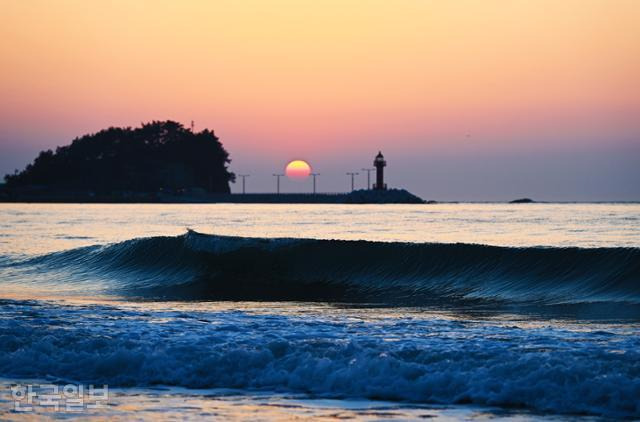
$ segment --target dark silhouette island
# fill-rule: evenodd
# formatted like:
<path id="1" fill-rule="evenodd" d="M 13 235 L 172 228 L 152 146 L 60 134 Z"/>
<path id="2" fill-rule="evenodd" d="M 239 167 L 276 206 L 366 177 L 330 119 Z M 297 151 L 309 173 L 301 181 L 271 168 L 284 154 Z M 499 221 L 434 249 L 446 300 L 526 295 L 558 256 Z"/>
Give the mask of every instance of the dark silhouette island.
<path id="1" fill-rule="evenodd" d="M 384 181 L 383 168 L 387 164 L 381 152 L 375 157 L 376 179 L 373 189 L 354 190 L 348 193 L 303 193 L 264 193 L 230 194 L 229 182 L 235 182 L 235 175 L 228 170 L 229 155 L 213 132 L 207 129 L 197 132 L 173 121 L 155 121 L 136 128 L 111 128 L 75 139 L 68 145 L 41 152 L 35 160 L 22 171 L 5 176 L 6 186 L 0 186 L 0 202 L 128 202 L 212 203 L 421 203 L 425 201 L 403 189 L 388 189 Z"/>
<path id="2" fill-rule="evenodd" d="M 6 190 L 16 199 L 33 199 L 65 200 L 98 198 L 114 201 L 119 199 L 150 200 L 149 195 L 156 195 L 160 192 L 175 192 L 187 188 L 192 191 L 226 194 L 230 193 L 229 182 L 235 180 L 235 175 L 228 170 L 227 166 L 230 162 L 229 155 L 213 132 L 207 129 L 196 133 L 175 121 L 155 121 L 136 128 L 119 128 L 113 127 L 74 139 L 70 145 L 59 147 L 55 150 L 42 151 L 37 158 L 22 171 L 5 176 Z"/>

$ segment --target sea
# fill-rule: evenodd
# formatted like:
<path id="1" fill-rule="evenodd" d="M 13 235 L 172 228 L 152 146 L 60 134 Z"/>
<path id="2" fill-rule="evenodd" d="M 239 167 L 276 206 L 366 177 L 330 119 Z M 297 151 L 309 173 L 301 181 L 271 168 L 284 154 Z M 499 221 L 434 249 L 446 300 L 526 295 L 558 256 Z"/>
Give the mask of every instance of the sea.
<path id="1" fill-rule="evenodd" d="M 561 420 L 640 419 L 640 203 L 536 204 L 457 203 L 406 205 L 260 204 L 0 204 L 0 420 L 45 419 L 186 420 L 472 420 Z"/>

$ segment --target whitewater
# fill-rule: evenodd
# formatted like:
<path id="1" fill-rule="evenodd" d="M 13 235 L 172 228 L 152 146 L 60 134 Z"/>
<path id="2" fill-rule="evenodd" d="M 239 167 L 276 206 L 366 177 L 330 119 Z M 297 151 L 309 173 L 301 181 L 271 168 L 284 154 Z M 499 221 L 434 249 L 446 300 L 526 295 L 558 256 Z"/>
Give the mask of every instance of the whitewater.
<path id="1" fill-rule="evenodd" d="M 640 418 L 640 204 L 520 204 L 320 205 L 0 204 L 0 419 L 22 416 L 14 410 L 11 386 L 67 383 L 108 385 L 111 392 L 108 407 L 80 412 L 85 418 L 272 419 L 301 418 L 419 419 L 424 418 L 455 419 L 485 417 L 512 419 L 537 419 L 573 417 Z M 35 406 L 30 416 L 64 417 L 54 410 Z"/>

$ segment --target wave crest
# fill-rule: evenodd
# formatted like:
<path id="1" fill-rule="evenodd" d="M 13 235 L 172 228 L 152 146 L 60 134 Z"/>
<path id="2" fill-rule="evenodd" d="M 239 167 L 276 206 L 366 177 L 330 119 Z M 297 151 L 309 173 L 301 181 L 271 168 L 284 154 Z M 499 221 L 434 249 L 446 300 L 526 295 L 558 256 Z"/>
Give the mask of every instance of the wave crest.
<path id="1" fill-rule="evenodd" d="M 428 304 L 434 301 L 500 301 L 542 304 L 564 304 L 598 302 L 619 302 L 640 303 L 640 248 L 567 248 L 537 247 L 517 248 L 467 244 L 425 244 L 332 240 L 250 238 L 208 235 L 189 231 L 182 236 L 141 238 L 104 246 L 93 246 L 45 255 L 25 261 L 20 264 L 65 272 L 72 281 L 100 278 L 114 292 L 153 298 L 220 300 L 290 300 L 368 302 L 414 305 Z"/>

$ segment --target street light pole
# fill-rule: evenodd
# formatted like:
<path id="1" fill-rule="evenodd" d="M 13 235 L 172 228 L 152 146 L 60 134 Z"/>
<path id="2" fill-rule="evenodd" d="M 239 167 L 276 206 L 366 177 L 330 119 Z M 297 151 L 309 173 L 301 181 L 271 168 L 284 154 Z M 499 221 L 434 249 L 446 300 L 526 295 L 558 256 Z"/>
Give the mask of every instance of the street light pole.
<path id="1" fill-rule="evenodd" d="M 310 173 L 310 174 L 313 178 L 313 194 L 316 194 L 316 176 L 318 176 L 321 174 L 317 173 Z"/>
<path id="2" fill-rule="evenodd" d="M 244 194 L 246 193 L 245 189 L 245 185 L 246 177 L 248 177 L 251 175 L 247 174 L 240 174 L 237 176 L 242 178 L 242 194 Z"/>
<path id="3" fill-rule="evenodd" d="M 277 194 L 280 194 L 280 177 L 284 176 L 284 174 L 273 174 L 274 177 L 276 177 L 277 183 Z"/>
<path id="4" fill-rule="evenodd" d="M 367 189 L 370 190 L 371 188 L 370 179 L 371 171 L 373 171 L 376 169 L 374 168 L 363 168 L 360 170 L 368 172 L 367 173 Z"/>
<path id="5" fill-rule="evenodd" d="M 359 174 L 358 172 L 347 172 L 346 174 L 351 176 L 351 190 L 354 191 L 354 184 L 355 176 Z"/>

